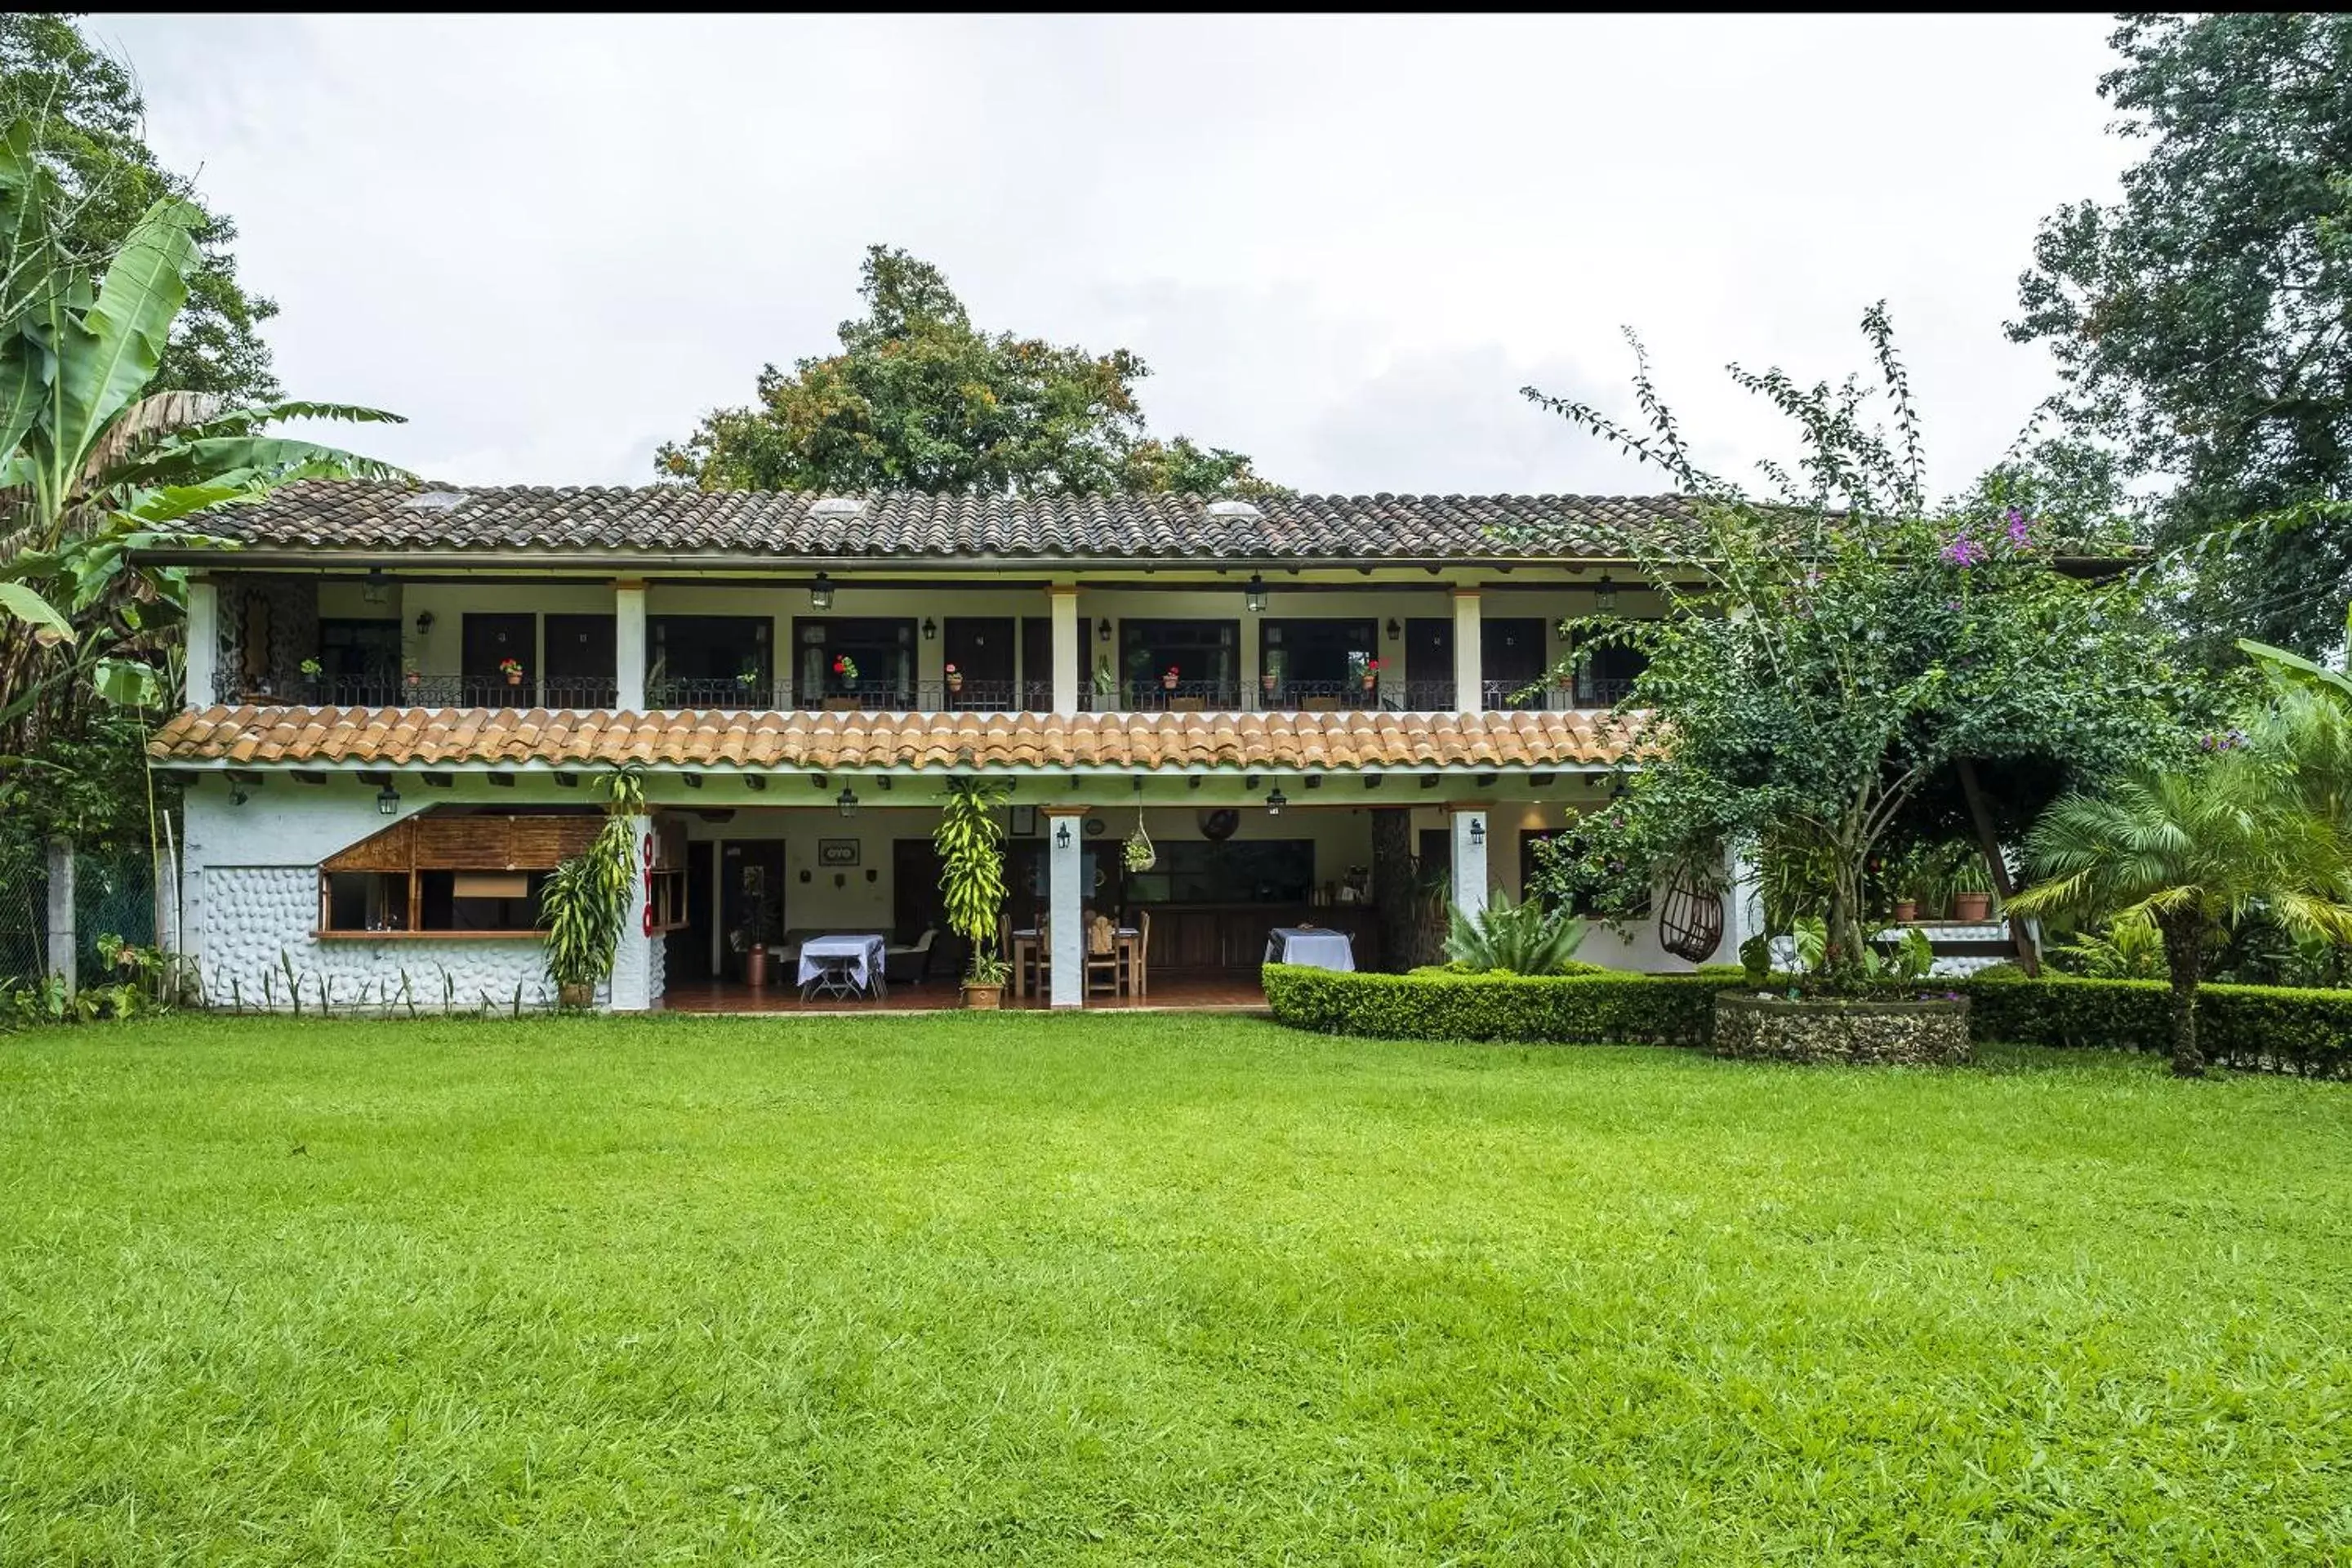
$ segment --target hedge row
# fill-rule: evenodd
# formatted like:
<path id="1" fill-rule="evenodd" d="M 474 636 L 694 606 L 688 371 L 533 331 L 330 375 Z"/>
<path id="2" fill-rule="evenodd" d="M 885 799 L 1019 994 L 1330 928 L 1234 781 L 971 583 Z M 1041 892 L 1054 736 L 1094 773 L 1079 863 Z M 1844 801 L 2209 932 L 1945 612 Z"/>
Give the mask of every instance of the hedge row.
<path id="1" fill-rule="evenodd" d="M 1963 987 L 1970 997 L 1972 1039 L 2066 1047 L 2108 1047 L 2170 1053 L 2171 994 L 2165 982 L 2098 980 L 2053 974 L 2032 980 L 2004 973 L 1973 979 Z M 2328 1077 L 2352 1075 L 2352 991 L 2210 984 L 2199 988 L 2197 1010 L 2199 1047 L 2209 1061 L 2238 1068 Z"/>
<path id="2" fill-rule="evenodd" d="M 1737 969 L 1673 975 L 1613 973 L 1550 976 L 1347 973 L 1295 965 L 1269 964 L 1262 972 L 1268 1004 L 1277 1021 L 1318 1032 L 1392 1038 L 1706 1045 L 1712 1036 L 1714 995 L 1739 980 Z"/>
<path id="3" fill-rule="evenodd" d="M 1742 984 L 1736 968 L 1664 975 L 1617 973 L 1548 976 L 1347 973 L 1276 963 L 1262 971 L 1268 1005 L 1278 1022 L 1318 1032 L 1392 1038 L 1706 1046 L 1712 1040 L 1714 994 Z M 2004 974 L 1946 983 L 1969 995 L 1971 1039 L 2032 1045 L 2170 1051 L 2170 998 L 2165 984 L 2048 976 L 2033 980 Z M 2215 984 L 2200 988 L 2199 1040 L 2208 1060 L 2238 1068 L 2329 1077 L 2352 1075 L 2352 992 Z"/>

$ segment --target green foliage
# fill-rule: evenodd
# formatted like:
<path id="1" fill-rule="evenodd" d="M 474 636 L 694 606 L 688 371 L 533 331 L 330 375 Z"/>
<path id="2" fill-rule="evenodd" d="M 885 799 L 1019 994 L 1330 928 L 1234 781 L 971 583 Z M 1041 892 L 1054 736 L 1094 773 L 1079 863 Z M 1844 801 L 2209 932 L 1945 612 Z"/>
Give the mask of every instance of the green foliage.
<path id="1" fill-rule="evenodd" d="M 1649 975 L 1610 972 L 1562 974 L 1341 973 L 1297 965 L 1268 964 L 1261 971 L 1268 1005 L 1276 1021 L 1299 1029 L 1382 1038 L 1636 1043 L 1701 1046 L 1712 1039 L 1714 996 L 1738 979 L 1738 970 L 1701 971 L 1691 974 Z"/>
<path id="2" fill-rule="evenodd" d="M 2352 936 L 2352 894 L 2343 842 L 2332 824 L 2305 810 L 2266 759 L 2233 744 L 2168 772 L 2126 773 L 2098 794 L 2073 795 L 2056 803 L 2027 838 L 2028 858 L 2041 880 L 2011 901 L 2012 911 L 2024 915 L 2147 921 L 2159 932 L 2172 990 L 2174 1069 L 2186 1077 L 2201 1070 L 2198 1001 L 2205 952 L 2227 925 L 2259 906 L 2291 929 L 2313 931 L 2338 940 Z"/>
<path id="3" fill-rule="evenodd" d="M 1963 987 L 1970 999 L 1972 1037 L 1978 1040 L 2056 1047 L 2168 1052 L 2173 1048 L 2174 1011 L 2171 989 L 2165 982 L 2049 975 L 2031 980 L 2013 973 L 1972 976 Z M 2204 1058 L 2238 1069 L 2327 1077 L 2352 1076 L 2352 991 L 2217 984 L 2204 985 L 2198 994 L 2198 1037 Z"/>
<path id="4" fill-rule="evenodd" d="M 143 137 L 142 100 L 129 65 L 92 47 L 73 19 L 62 14 L 15 13 L 0 16 L 0 125 L 17 120 L 46 121 L 42 154 L 67 200 L 58 223 L 60 249 L 89 263 L 117 251 L 146 211 L 162 199 L 194 202 L 189 181 L 163 168 Z M 204 393 L 243 401 L 266 401 L 279 394 L 259 326 L 278 313 L 276 304 L 242 288 L 231 247 L 237 231 L 228 217 L 198 206 L 189 302 L 175 321 L 152 384 L 154 390 Z"/>
<path id="5" fill-rule="evenodd" d="M 1179 437 L 1166 444 L 1149 437 L 1134 384 L 1150 374 L 1142 360 L 1125 349 L 1097 356 L 1080 348 L 978 330 L 939 268 L 901 250 L 875 245 L 866 253 L 860 289 L 868 313 L 840 324 L 841 353 L 801 359 L 789 375 L 770 363 L 759 374 L 756 405 L 710 413 L 685 443 L 664 443 L 655 463 L 661 477 L 709 489 L 812 489 L 844 492 L 898 488 L 941 494 L 1166 492 L 1223 496 L 1273 493 L 1243 454 Z"/>
<path id="6" fill-rule="evenodd" d="M 562 862 L 542 885 L 540 918 L 547 931 L 544 952 L 547 973 L 557 986 L 592 986 L 612 973 L 619 939 L 636 893 L 637 819 L 645 810 L 642 780 L 631 772 L 613 773 L 607 786 L 607 816 L 589 848 Z"/>
<path id="7" fill-rule="evenodd" d="M 1533 898 L 1516 904 L 1499 889 L 1475 918 L 1467 917 L 1458 906 L 1447 905 L 1448 933 L 1443 948 L 1448 960 L 1472 971 L 1528 975 L 1561 974 L 1597 971 L 1599 966 L 1578 963 L 1573 956 L 1587 934 L 1587 924 Z"/>
<path id="8" fill-rule="evenodd" d="M 940 862 L 943 910 L 949 928 L 970 943 L 971 954 L 965 983 L 975 985 L 1003 984 L 1007 968 L 997 949 L 999 917 L 1006 896 L 1003 845 L 1005 831 L 997 815 L 1009 796 L 1003 784 L 976 779 L 950 780 L 933 842 Z"/>
<path id="9" fill-rule="evenodd" d="M 2141 914 L 2116 919 L 2108 923 L 2104 933 L 2087 931 L 2052 949 L 2049 956 L 2071 973 L 2095 979 L 2156 980 L 2164 977 L 2166 965 L 2162 937 L 2152 921 Z"/>
<path id="10" fill-rule="evenodd" d="M 2213 530 L 2305 502 L 2293 527 L 2236 531 L 2228 548 L 2209 552 L 2177 610 L 2217 655 L 2232 635 L 2251 634 L 2310 653 L 2323 647 L 2344 616 L 2352 573 L 2352 513 L 2335 504 L 2352 497 L 2352 357 L 2345 353 L 2343 321 L 2352 310 L 2352 174 L 2344 152 L 2352 134 L 2352 16 L 2321 12 L 2126 15 L 2111 38 L 2124 63 L 2103 78 L 2098 91 L 2121 113 L 2116 129 L 2146 148 L 2113 206 L 2086 201 L 2061 207 L 2041 227 L 2010 337 L 2050 344 L 2064 384 L 2059 403 L 2075 434 L 2113 443 L 2126 476 L 2166 476 L 2178 481 L 2159 505 L 2158 544 L 2186 546 Z"/>
<path id="11" fill-rule="evenodd" d="M 2009 503 L 1998 483 L 1940 508 L 1927 501 L 1919 424 L 1883 308 L 1863 319 L 1893 431 L 1866 423 L 1869 395 L 1856 381 L 1803 389 L 1777 371 L 1732 374 L 1796 425 L 1805 454 L 1794 471 L 1767 465 L 1774 492 L 1759 500 L 1695 466 L 1678 426 L 1641 369 L 1634 388 L 1648 432 L 1633 431 L 1588 405 L 1529 395 L 1578 426 L 1665 469 L 1696 502 L 1696 522 L 1671 550 L 1639 533 L 1622 541 L 1667 601 L 1664 618 L 1636 622 L 1595 616 L 1569 623 L 1574 638 L 1640 646 L 1650 658 L 1623 708 L 1639 725 L 1640 766 L 1627 773 L 1622 799 L 1591 818 L 1587 852 L 1549 890 L 1593 898 L 1604 910 L 1626 908 L 1672 867 L 1719 865 L 1725 844 L 1762 846 L 1768 874 L 1778 865 L 1798 882 L 1780 896 L 1774 923 L 1817 912 L 1828 926 L 1825 976 L 1862 967 L 1865 934 L 1890 900 L 1874 866 L 1931 833 L 1927 804 L 1969 761 L 2000 772 L 2043 765 L 2084 778 L 2182 748 L 2178 713 L 2199 711 L 2207 696 L 2170 666 L 2168 640 L 2132 582 L 2091 580 L 2065 564 L 2116 546 L 2071 537 Z"/>

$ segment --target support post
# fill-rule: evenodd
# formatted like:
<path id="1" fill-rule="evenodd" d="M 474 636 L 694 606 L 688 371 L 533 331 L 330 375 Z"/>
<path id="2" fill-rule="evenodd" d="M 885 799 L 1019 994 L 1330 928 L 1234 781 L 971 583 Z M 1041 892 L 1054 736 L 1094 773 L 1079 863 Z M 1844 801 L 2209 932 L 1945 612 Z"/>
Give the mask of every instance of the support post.
<path id="1" fill-rule="evenodd" d="M 1054 584 L 1050 588 L 1052 653 L 1052 711 L 1057 715 L 1071 716 L 1080 711 L 1080 677 L 1082 650 L 1078 647 L 1077 590 L 1076 584 Z"/>
<path id="2" fill-rule="evenodd" d="M 653 826 L 650 816 L 629 818 L 632 829 L 631 889 L 609 985 L 609 1008 L 614 1012 L 639 1012 L 648 1010 L 651 1001 L 651 946 L 656 939 L 646 930 L 650 918 L 650 881 L 646 871 L 651 859 Z"/>
<path id="3" fill-rule="evenodd" d="M 614 583 L 615 615 L 616 711 L 643 712 L 646 705 L 646 586 L 641 580 L 621 580 Z"/>
<path id="4" fill-rule="evenodd" d="M 1483 804 L 1449 806 L 1450 817 L 1453 901 L 1466 917 L 1475 918 L 1484 910 L 1487 900 L 1488 881 L 1486 810 Z"/>
<path id="5" fill-rule="evenodd" d="M 184 708 L 192 711 L 210 707 L 217 701 L 218 618 L 218 591 L 216 583 L 208 575 L 196 575 L 188 581 L 184 642 Z"/>
<path id="6" fill-rule="evenodd" d="M 1083 819 L 1088 809 L 1082 805 L 1046 805 L 1049 854 L 1048 907 L 1050 931 L 1050 1003 L 1054 1009 L 1079 1008 L 1084 1006 L 1086 934 L 1083 926 L 1084 888 L 1082 875 L 1084 846 Z"/>
<path id="7" fill-rule="evenodd" d="M 47 846 L 47 966 L 49 973 L 61 976 L 69 999 L 78 990 L 78 947 L 75 924 L 75 857 L 70 840 L 53 837 Z"/>
<path id="8" fill-rule="evenodd" d="M 1459 712 L 1479 711 L 1486 707 L 1483 687 L 1482 594 L 1476 586 L 1456 586 L 1453 597 L 1454 616 L 1454 710 Z"/>
<path id="9" fill-rule="evenodd" d="M 2000 848 L 1972 760 L 1963 757 L 1957 763 L 1958 777 L 1979 842 L 1993 882 L 2005 909 L 2014 891 L 2005 861 Z M 2030 977 L 2039 977 L 2039 952 L 2024 921 L 2013 913 L 2007 915 L 2013 947 L 2021 971 Z"/>

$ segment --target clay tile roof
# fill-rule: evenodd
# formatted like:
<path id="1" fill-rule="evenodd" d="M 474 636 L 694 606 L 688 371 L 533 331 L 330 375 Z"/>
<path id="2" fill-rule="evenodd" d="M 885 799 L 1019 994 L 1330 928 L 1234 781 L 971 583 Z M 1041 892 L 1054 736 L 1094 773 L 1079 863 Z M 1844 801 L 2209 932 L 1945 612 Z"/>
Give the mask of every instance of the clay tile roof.
<path id="1" fill-rule="evenodd" d="M 1624 722 L 1598 712 L 1104 713 L 1100 715 L 676 712 L 643 714 L 544 710 L 218 707 L 173 717 L 149 745 L 158 762 L 432 767 L 530 763 L 738 767 L 753 770 L 1141 768 L 1176 770 L 1204 767 L 1330 770 L 1453 768 L 1528 771 L 1611 764 L 1625 753 L 1630 738 Z"/>
<path id="2" fill-rule="evenodd" d="M 702 491 L 675 487 L 419 487 L 375 481 L 317 480 L 283 486 L 262 501 L 206 517 L 207 529 L 253 547 L 303 551 L 425 549 L 489 553 L 585 552 L 803 558 L 958 557 L 1214 559 L 1229 557 L 1344 561 L 1383 555 L 1423 559 L 1627 559 L 1633 534 L 1669 552 L 1691 536 L 1690 502 L 1678 496 L 1284 496 L 1254 500 L 1251 511 L 1228 514 L 1199 497 L 1166 495 L 1005 497 L 881 492 L 861 497 L 854 513 L 813 492 Z"/>

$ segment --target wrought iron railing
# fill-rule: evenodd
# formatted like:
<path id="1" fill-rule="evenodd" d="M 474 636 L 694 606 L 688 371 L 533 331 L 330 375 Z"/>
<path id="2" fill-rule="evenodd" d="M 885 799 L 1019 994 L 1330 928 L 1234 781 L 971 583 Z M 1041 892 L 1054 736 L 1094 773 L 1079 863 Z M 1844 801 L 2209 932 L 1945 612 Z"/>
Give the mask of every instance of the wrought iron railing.
<path id="1" fill-rule="evenodd" d="M 644 705 L 654 710 L 785 711 L 826 710 L 876 712 L 1046 711 L 1054 706 L 1050 682 L 966 679 L 904 683 L 877 680 L 802 687 L 793 681 L 664 679 L 647 683 Z M 617 705 L 617 681 L 609 678 L 508 680 L 456 676 L 251 678 L 224 670 L 215 677 L 214 700 L 228 705 L 526 709 L 610 710 Z M 1135 680 L 1108 694 L 1089 686 L 1080 691 L 1079 706 L 1087 711 L 1456 711 L 1453 681 L 1315 682 L 1289 680 L 1247 687 L 1234 682 L 1179 680 L 1173 687 L 1154 679 Z M 1569 689 L 1549 681 L 1530 690 L 1524 681 L 1483 681 L 1482 704 L 1485 710 L 1589 710 L 1611 707 L 1631 690 L 1631 680 L 1586 679 Z"/>

